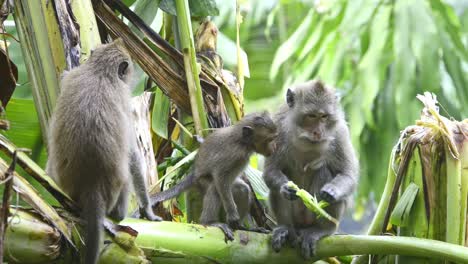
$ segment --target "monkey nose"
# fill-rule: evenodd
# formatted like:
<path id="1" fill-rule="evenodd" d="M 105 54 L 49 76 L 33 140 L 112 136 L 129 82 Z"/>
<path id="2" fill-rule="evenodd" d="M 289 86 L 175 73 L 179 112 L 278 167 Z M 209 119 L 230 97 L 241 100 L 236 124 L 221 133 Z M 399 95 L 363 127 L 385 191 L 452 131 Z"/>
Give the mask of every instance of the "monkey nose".
<path id="1" fill-rule="evenodd" d="M 321 139 L 321 137 L 322 133 L 318 131 L 313 131 L 313 136 L 317 139 Z"/>

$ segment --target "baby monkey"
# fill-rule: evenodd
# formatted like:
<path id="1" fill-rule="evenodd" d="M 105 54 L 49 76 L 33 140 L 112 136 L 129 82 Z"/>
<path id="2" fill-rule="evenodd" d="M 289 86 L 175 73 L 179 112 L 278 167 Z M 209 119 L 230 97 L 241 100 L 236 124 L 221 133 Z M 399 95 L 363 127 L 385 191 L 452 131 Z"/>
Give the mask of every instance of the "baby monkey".
<path id="1" fill-rule="evenodd" d="M 271 155 L 275 150 L 276 127 L 268 112 L 249 114 L 233 126 L 218 129 L 208 136 L 201 145 L 195 158 L 192 172 L 175 186 L 151 197 L 152 204 L 173 198 L 177 196 L 192 186 L 196 186 L 204 193 L 203 206 L 200 223 L 218 226 L 222 229 L 228 240 L 234 240 L 231 229 L 246 229 L 241 224 L 241 220 L 248 212 L 250 199 L 249 198 L 250 193 L 247 184 L 238 177 L 248 164 L 250 155 L 255 152 L 267 156 Z M 218 217 L 221 206 L 225 209 L 227 223 L 230 228 L 219 222 Z"/>
<path id="2" fill-rule="evenodd" d="M 153 214 L 145 184 L 143 160 L 137 146 L 130 101 L 132 88 L 130 85 L 133 68 L 132 62 L 122 40 L 118 39 L 112 43 L 98 47 L 84 64 L 68 72 L 61 81 L 61 90 L 50 126 L 47 171 L 70 197 L 79 204 L 82 210 L 81 216 L 86 222 L 86 239 L 85 264 L 97 263 L 102 238 L 103 220 L 106 214 L 117 221 L 126 217 L 130 187 L 132 182 L 140 203 L 141 213 L 148 219 L 158 221 L 162 219 Z"/>

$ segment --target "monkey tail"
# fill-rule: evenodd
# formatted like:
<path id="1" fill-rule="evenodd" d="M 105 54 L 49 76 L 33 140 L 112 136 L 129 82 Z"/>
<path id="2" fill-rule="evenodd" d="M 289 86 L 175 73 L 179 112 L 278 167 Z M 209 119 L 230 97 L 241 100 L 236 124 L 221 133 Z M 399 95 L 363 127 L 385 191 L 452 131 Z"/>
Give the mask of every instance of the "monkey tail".
<path id="1" fill-rule="evenodd" d="M 154 195 L 150 198 L 152 206 L 157 205 L 156 204 L 173 198 L 177 196 L 192 186 L 195 182 L 196 178 L 194 173 L 193 172 L 189 174 L 184 178 L 184 179 L 171 188 L 158 193 Z"/>
<path id="2" fill-rule="evenodd" d="M 85 241 L 86 245 L 85 256 L 85 264 L 93 264 L 98 263 L 99 253 L 100 255 L 100 247 L 103 234 L 103 222 L 105 214 L 105 206 L 104 202 L 99 193 L 93 193 L 87 197 L 83 197 L 84 201 L 82 213 L 82 217 L 86 222 L 86 236 Z"/>

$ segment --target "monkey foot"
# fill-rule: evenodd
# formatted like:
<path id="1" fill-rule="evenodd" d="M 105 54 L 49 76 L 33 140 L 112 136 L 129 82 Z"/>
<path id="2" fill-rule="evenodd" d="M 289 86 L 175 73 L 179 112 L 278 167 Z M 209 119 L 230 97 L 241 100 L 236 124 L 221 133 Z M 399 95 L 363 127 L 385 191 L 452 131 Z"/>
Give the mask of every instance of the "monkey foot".
<path id="1" fill-rule="evenodd" d="M 303 238 L 301 245 L 301 253 L 302 257 L 306 260 L 309 260 L 310 258 L 315 256 L 316 252 L 316 245 L 318 240 L 319 240 L 318 236 L 311 234 L 309 234 Z"/>
<path id="2" fill-rule="evenodd" d="M 146 208 L 148 209 L 143 208 L 140 208 L 140 216 L 141 218 L 145 218 L 151 221 L 160 221 L 164 220 L 162 218 L 158 216 L 153 213 L 151 208 Z"/>
<path id="3" fill-rule="evenodd" d="M 279 252 L 284 245 L 287 241 L 289 236 L 289 231 L 287 227 L 283 226 L 280 226 L 273 229 L 272 238 L 271 244 L 273 249 L 275 252 Z"/>
<path id="4" fill-rule="evenodd" d="M 225 237 L 225 242 L 232 241 L 234 240 L 234 233 L 233 231 L 227 224 L 223 223 L 214 223 L 209 225 L 211 226 L 220 228 L 223 233 L 224 233 Z"/>

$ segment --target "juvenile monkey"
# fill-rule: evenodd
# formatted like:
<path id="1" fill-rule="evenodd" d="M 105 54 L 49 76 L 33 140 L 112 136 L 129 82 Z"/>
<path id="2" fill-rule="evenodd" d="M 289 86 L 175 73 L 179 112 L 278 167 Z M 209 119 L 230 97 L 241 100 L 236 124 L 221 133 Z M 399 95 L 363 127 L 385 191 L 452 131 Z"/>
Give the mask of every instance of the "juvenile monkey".
<path id="1" fill-rule="evenodd" d="M 288 241 L 300 244 L 302 256 L 307 259 L 315 254 L 315 244 L 321 237 L 333 234 L 336 230 L 336 226 L 324 218 L 316 218 L 315 214 L 308 210 L 287 185 L 287 181 L 292 181 L 302 188 L 326 201 L 330 204 L 325 210 L 332 216 L 339 220 L 342 215 L 347 201 L 353 193 L 357 184 L 358 172 L 358 161 L 354 150 L 351 144 L 348 128 L 341 107 L 333 89 L 327 87 L 319 81 L 309 81 L 287 91 L 287 105 L 283 106 L 275 117 L 279 132 L 277 143 L 277 149 L 265 162 L 264 178 L 270 190 L 269 200 L 271 208 L 279 225 L 273 230 L 272 241 L 273 250 L 278 251 Z"/>
<path id="2" fill-rule="evenodd" d="M 133 68 L 132 62 L 122 40 L 118 39 L 112 43 L 98 47 L 84 64 L 68 72 L 61 81 L 61 90 L 50 126 L 49 139 L 49 155 L 47 171 L 70 197 L 82 207 L 81 217 L 86 221 L 86 251 L 85 264 L 96 263 L 102 238 L 103 220 L 106 214 L 116 220 L 122 220 L 126 215 L 131 182 L 132 183 L 140 203 L 140 209 L 145 218 L 158 221 L 162 219 L 153 214 L 145 184 L 143 160 L 137 147 L 136 135 L 134 131 L 130 100 L 132 87 L 130 85 Z"/>
<path id="3" fill-rule="evenodd" d="M 217 223 L 219 211 L 222 205 L 226 213 L 226 220 L 229 227 L 235 229 L 241 229 L 241 219 L 247 214 L 249 207 L 249 189 L 247 184 L 238 177 L 248 164 L 250 155 L 255 152 L 268 156 L 274 152 L 276 133 L 276 127 L 268 112 L 249 114 L 233 126 L 217 129 L 205 139 L 201 145 L 195 158 L 192 172 L 175 186 L 151 197 L 152 204 L 173 198 L 193 186 L 199 187 L 204 194 L 203 209 L 200 220 L 201 224 L 210 224 L 218 226 L 225 232 L 227 239 L 232 240 L 232 233 L 225 225 Z M 242 207 L 240 213 L 238 206 Z"/>

